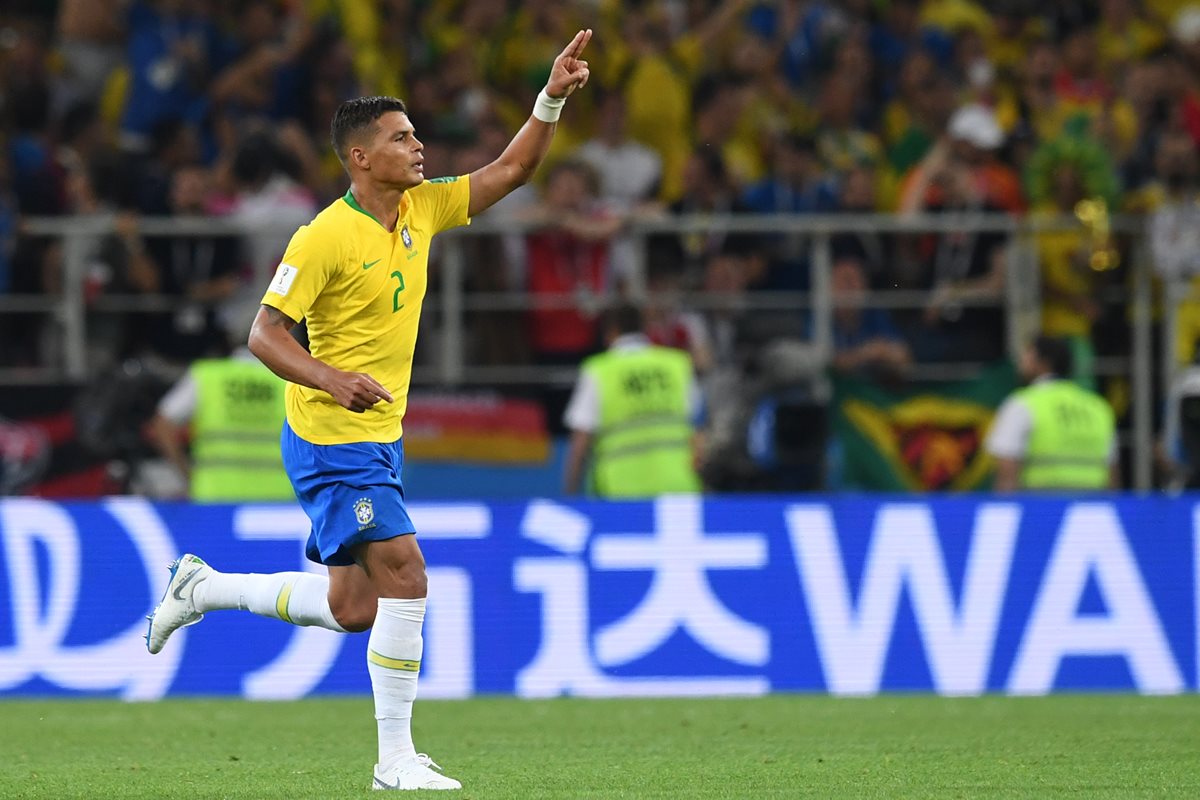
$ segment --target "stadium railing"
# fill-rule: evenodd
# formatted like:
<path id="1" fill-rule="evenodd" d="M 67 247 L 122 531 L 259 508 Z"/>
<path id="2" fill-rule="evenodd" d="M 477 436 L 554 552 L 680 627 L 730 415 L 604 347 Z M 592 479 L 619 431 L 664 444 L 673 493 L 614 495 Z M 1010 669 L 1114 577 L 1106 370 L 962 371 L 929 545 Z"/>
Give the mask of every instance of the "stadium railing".
<path id="1" fill-rule="evenodd" d="M 802 237 L 807 251 L 811 288 L 804 292 L 750 292 L 741 299 L 740 311 L 801 310 L 810 314 L 813 351 L 827 358 L 833 351 L 832 239 L 846 233 L 905 235 L 948 233 L 1000 233 L 1009 237 L 1005 296 L 1006 348 L 1011 357 L 1040 325 L 1041 281 L 1035 238 L 1038 233 L 1083 229 L 1080 221 L 1072 217 L 1053 219 L 979 213 L 926 215 L 837 214 L 831 215 L 692 215 L 633 219 L 620 235 L 635 243 L 628 249 L 634 258 L 627 289 L 636 298 L 644 297 L 648 238 L 664 234 L 686 235 L 715 232 Z M 537 308 L 575 308 L 577 296 L 533 297 L 523 290 L 468 291 L 467 245 L 473 238 L 518 236 L 531 231 L 523 222 L 483 217 L 469 226 L 440 235 L 431 258 L 431 271 L 440 274 L 426 298 L 421 338 L 435 346 L 424 345 L 414 369 L 414 385 L 449 387 L 523 385 L 568 386 L 576 375 L 573 367 L 472 363 L 468 356 L 468 333 L 473 317 L 482 312 L 522 312 Z M 87 297 L 89 258 L 99 240 L 115 231 L 112 214 L 83 217 L 32 217 L 21 220 L 20 235 L 58 239 L 63 247 L 62 293 L 55 297 L 42 294 L 0 294 L 0 315 L 47 315 L 56 334 L 47 363 L 35 368 L 0 365 L 0 384 L 84 382 L 91 376 L 87 345 L 89 316 L 175 309 L 178 299 L 167 295 L 109 294 Z M 1184 287 L 1163 286 L 1163 307 L 1159 370 L 1154 363 L 1156 288 L 1142 216 L 1113 215 L 1108 230 L 1125 241 L 1130 261 L 1124 286 L 1110 287 L 1100 299 L 1105 306 L 1128 309 L 1129 354 L 1096 359 L 1097 377 L 1126 377 L 1130 386 L 1131 427 L 1122 440 L 1132 454 L 1132 485 L 1139 490 L 1150 490 L 1153 480 L 1154 408 L 1176 375 L 1175 332 L 1178 323 L 1174 299 L 1186 295 Z M 262 226 L 251 230 L 232 221 L 205 217 L 142 217 L 137 228 L 142 237 L 263 234 Z M 895 310 L 924 308 L 929 292 L 893 289 L 868 291 L 863 305 Z M 980 366 L 972 363 L 916 364 L 914 379 L 947 380 L 967 376 Z M 688 309 L 718 308 L 727 299 L 718 293 L 690 292 L 683 296 Z M 993 301 L 974 301 L 963 306 L 996 306 Z M 286 237 L 292 229 L 276 231 Z"/>

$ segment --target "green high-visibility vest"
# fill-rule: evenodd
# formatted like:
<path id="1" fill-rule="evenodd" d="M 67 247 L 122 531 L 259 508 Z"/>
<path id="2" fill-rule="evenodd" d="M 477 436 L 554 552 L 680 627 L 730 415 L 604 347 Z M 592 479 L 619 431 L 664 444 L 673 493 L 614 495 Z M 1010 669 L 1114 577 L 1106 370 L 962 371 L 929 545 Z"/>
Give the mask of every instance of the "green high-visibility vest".
<path id="1" fill-rule="evenodd" d="M 1022 487 L 1036 490 L 1059 489 L 1103 489 L 1109 485 L 1110 455 L 1115 435 L 1115 421 L 1112 409 L 1104 399 L 1068 380 L 1051 380 L 1036 384 L 1020 391 L 1018 396 L 1031 412 L 1032 422 L 1030 437 L 1020 477 Z"/>
<path id="2" fill-rule="evenodd" d="M 693 430 L 689 416 L 692 369 L 690 358 L 683 351 L 653 346 L 643 348 L 609 351 L 586 359 L 582 368 L 595 380 L 600 400 L 600 425 L 595 434 L 591 483 L 597 496 L 610 498 L 634 498 L 651 497 L 667 493 L 697 493 L 702 485 L 693 467 L 692 440 Z"/>
<path id="3" fill-rule="evenodd" d="M 285 418 L 284 397 L 285 383 L 259 362 L 229 358 L 197 360 L 192 368 L 197 388 L 197 406 L 192 422 L 192 457 L 191 498 L 199 502 L 218 502 L 294 500 L 294 494 L 282 464 L 280 448 L 280 435 Z"/>

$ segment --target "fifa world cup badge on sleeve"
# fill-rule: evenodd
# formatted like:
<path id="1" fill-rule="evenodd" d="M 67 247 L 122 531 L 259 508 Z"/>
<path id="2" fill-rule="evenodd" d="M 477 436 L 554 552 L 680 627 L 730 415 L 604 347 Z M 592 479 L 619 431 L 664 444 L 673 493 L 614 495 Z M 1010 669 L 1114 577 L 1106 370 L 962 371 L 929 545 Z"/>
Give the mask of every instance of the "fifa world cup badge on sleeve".
<path id="1" fill-rule="evenodd" d="M 289 292 L 295 278 L 297 272 L 297 268 L 291 265 L 284 263 L 280 263 L 274 278 L 269 287 L 270 291 L 279 295 L 284 296 Z"/>
<path id="2" fill-rule="evenodd" d="M 373 527 L 374 513 L 372 499 L 365 497 L 358 499 L 355 503 L 353 508 L 355 516 L 359 524 L 359 530 L 363 530 L 368 528 Z"/>

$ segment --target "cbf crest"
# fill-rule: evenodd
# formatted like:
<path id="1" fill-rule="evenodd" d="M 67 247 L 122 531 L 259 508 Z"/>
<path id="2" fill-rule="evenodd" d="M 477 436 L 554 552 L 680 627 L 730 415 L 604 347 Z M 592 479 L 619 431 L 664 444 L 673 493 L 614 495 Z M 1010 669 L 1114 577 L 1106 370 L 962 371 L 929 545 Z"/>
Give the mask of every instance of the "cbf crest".
<path id="1" fill-rule="evenodd" d="M 413 245 L 413 241 L 406 224 L 401 227 L 400 236 L 406 249 L 412 249 Z"/>
<path id="2" fill-rule="evenodd" d="M 365 497 L 361 497 L 355 503 L 353 508 L 356 519 L 360 526 L 360 529 L 372 526 L 374 518 L 374 513 L 372 499 Z"/>

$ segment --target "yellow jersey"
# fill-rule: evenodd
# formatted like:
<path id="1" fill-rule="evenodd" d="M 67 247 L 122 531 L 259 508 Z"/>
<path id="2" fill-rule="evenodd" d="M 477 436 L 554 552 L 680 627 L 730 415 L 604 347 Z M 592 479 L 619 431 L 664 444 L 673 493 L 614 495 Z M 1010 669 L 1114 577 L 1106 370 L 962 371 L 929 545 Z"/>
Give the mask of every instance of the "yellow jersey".
<path id="1" fill-rule="evenodd" d="M 328 393 L 291 383 L 285 387 L 286 418 L 295 433 L 308 442 L 325 445 L 359 442 L 393 442 L 401 438 L 420 314 L 427 283 L 428 252 L 432 237 L 442 231 L 468 223 L 469 179 L 465 176 L 428 180 L 402 194 L 395 230 L 390 231 L 360 206 L 349 191 L 294 234 L 262 303 L 277 309 L 295 321 L 306 320 L 311 355 L 321 361 L 343 371 L 368 373 L 390 392 L 394 401 L 380 402 L 360 415 L 341 407 Z"/>

